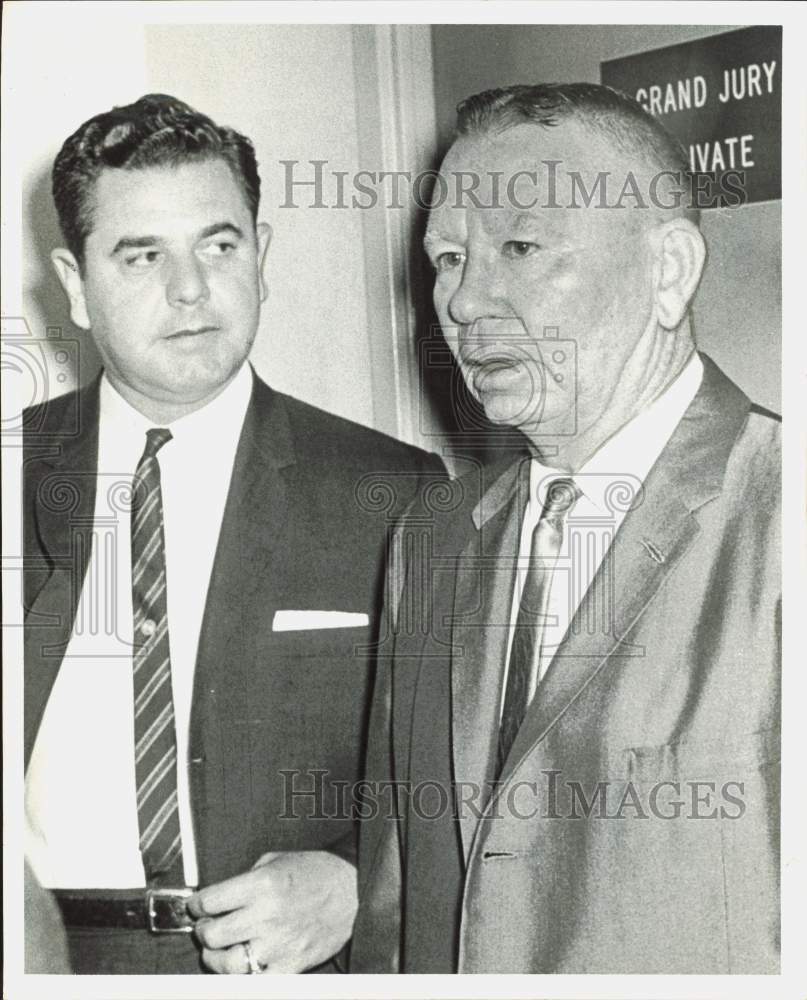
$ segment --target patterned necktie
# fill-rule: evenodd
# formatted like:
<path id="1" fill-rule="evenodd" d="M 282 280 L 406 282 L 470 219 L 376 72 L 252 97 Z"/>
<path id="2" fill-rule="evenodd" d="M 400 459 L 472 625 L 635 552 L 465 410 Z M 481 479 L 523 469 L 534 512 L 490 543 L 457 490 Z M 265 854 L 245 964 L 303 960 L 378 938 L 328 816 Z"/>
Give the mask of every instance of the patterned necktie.
<path id="1" fill-rule="evenodd" d="M 500 773 L 524 718 L 538 676 L 544 620 L 554 566 L 561 549 L 564 519 L 580 494 L 572 479 L 560 478 L 549 483 L 541 516 L 533 532 L 531 544 L 529 568 L 522 592 L 512 642 L 507 677 L 507 683 L 499 735 L 498 772 Z"/>
<path id="2" fill-rule="evenodd" d="M 177 804 L 177 758 L 175 720 L 172 693 L 167 610 L 165 549 L 160 470 L 156 452 L 173 437 L 168 429 L 151 429 L 146 433 L 147 443 L 135 474 L 131 526 L 132 587 L 134 636 L 133 668 L 135 765 L 140 845 L 147 881 L 172 868 L 181 868 L 181 840 Z"/>

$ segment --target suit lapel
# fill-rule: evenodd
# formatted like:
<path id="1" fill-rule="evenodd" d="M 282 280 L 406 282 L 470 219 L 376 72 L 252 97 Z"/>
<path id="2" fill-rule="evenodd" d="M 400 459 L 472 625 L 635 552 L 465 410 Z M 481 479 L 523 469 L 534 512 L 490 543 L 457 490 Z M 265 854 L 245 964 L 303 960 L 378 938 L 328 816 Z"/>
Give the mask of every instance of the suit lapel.
<path id="1" fill-rule="evenodd" d="M 490 490 L 488 496 L 497 507 L 501 496 L 509 496 L 503 507 L 472 531 L 457 563 L 452 632 L 451 693 L 452 697 L 452 738 L 454 777 L 460 789 L 460 802 L 463 789 L 483 789 L 482 798 L 475 797 L 472 805 L 460 809 L 460 826 L 464 853 L 467 860 L 478 819 L 476 810 L 484 807 L 489 782 L 494 779 L 502 679 L 506 655 L 512 596 L 521 525 L 527 495 L 529 462 L 522 459 L 509 467 Z"/>
<path id="2" fill-rule="evenodd" d="M 661 585 L 693 542 L 699 529 L 694 511 L 720 493 L 726 462 L 749 409 L 749 399 L 705 356 L 702 386 L 645 482 L 639 501 L 625 518 L 541 684 L 506 761 L 501 777 L 503 784 L 594 675 L 612 658 L 645 655 L 645 651 L 627 642 L 625 637 L 653 601 Z"/>
<path id="3" fill-rule="evenodd" d="M 231 682 L 237 659 L 246 664 L 247 659 L 233 655 L 244 642 L 246 635 L 254 633 L 257 621 L 250 622 L 246 606 L 259 590 L 262 607 L 254 609 L 255 615 L 268 614 L 272 599 L 266 589 L 278 575 L 265 572 L 267 566 L 278 562 L 278 554 L 284 544 L 289 494 L 287 475 L 295 461 L 293 443 L 286 409 L 282 398 L 254 376 L 253 391 L 237 450 L 202 622 L 197 660 L 196 685 L 205 684 L 224 665 Z"/>
<path id="4" fill-rule="evenodd" d="M 25 555 L 25 634 L 24 638 L 25 686 L 24 704 L 25 724 L 25 761 L 29 759 L 42 716 L 68 644 L 90 555 L 96 492 L 100 378 L 79 393 L 79 434 L 65 437 L 58 430 L 52 435 L 46 432 L 25 442 L 25 515 L 34 520 L 36 545 L 27 547 Z"/>
<path id="5" fill-rule="evenodd" d="M 84 429 L 77 436 L 48 441 L 46 452 L 36 453 L 40 446 L 26 444 L 26 465 L 31 464 L 34 474 L 29 477 L 35 495 L 26 497 L 26 502 L 32 505 L 43 556 L 51 570 L 60 567 L 76 571 L 76 590 L 80 590 L 89 557 L 89 549 L 76 541 L 76 536 L 90 540 L 94 516 L 97 476 L 100 378 L 80 393 L 80 426 Z"/>
<path id="6" fill-rule="evenodd" d="M 632 626 L 651 603 L 665 578 L 690 545 L 698 530 L 696 521 L 676 494 L 668 494 L 655 503 L 644 505 L 626 518 L 600 567 L 546 673 L 514 742 L 501 775 L 502 783 L 507 780 L 519 762 L 544 735 L 591 678 L 613 657 L 644 656 L 645 650 L 623 641 Z"/>
<path id="7" fill-rule="evenodd" d="M 263 662 L 258 654 L 262 637 L 271 627 L 275 592 L 283 573 L 266 568 L 279 560 L 278 549 L 284 542 L 288 492 L 286 476 L 294 459 L 285 401 L 254 376 L 253 391 L 237 449 L 206 600 L 198 646 L 191 711 L 190 744 L 207 761 L 204 769 L 191 770 L 191 797 L 194 808 L 200 876 L 203 882 L 220 877 L 217 873 L 229 871 L 242 862 L 229 852 L 238 850 L 238 840 L 231 837 L 232 828 L 249 831 L 256 815 L 252 809 L 250 758 L 251 722 L 257 710 L 252 698 L 255 667 Z M 226 808 L 210 808 L 210 803 L 226 804 Z"/>

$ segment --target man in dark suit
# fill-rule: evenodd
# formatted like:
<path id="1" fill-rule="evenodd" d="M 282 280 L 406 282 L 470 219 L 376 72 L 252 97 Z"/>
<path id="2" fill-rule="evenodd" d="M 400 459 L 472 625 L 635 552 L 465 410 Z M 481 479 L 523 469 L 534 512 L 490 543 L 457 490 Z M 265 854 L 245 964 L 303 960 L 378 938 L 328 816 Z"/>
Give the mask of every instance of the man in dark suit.
<path id="1" fill-rule="evenodd" d="M 396 629 L 374 697 L 367 774 L 371 790 L 400 782 L 397 810 L 380 800 L 360 840 L 359 906 L 350 969 L 360 972 L 571 973 L 772 973 L 778 970 L 779 575 L 779 420 L 747 398 L 694 344 L 689 309 L 704 264 L 705 247 L 688 189 L 685 155 L 662 127 L 626 97 L 597 85 L 573 84 L 506 88 L 464 101 L 428 226 L 425 245 L 436 270 L 435 305 L 467 384 L 493 423 L 522 431 L 529 449 L 463 477 L 442 512 L 416 502 L 401 522 L 396 547 L 411 554 L 391 577 L 388 604 Z M 454 180 L 475 178 L 474 197 L 456 198 Z M 428 535 L 428 545 L 408 541 L 416 533 Z"/>
<path id="2" fill-rule="evenodd" d="M 168 96 L 152 95 L 89 120 L 66 141 L 54 165 L 54 194 L 66 245 L 51 255 L 76 324 L 92 333 L 105 367 L 93 384 L 25 412 L 26 783 L 27 853 L 41 883 L 54 889 L 67 929 L 73 969 L 80 973 L 298 972 L 323 966 L 349 939 L 355 908 L 354 830 L 350 803 L 341 792 L 359 776 L 388 519 L 410 499 L 427 470 L 442 475 L 440 460 L 271 390 L 245 363 L 257 330 L 270 228 L 257 222 L 260 180 L 250 141 Z"/>

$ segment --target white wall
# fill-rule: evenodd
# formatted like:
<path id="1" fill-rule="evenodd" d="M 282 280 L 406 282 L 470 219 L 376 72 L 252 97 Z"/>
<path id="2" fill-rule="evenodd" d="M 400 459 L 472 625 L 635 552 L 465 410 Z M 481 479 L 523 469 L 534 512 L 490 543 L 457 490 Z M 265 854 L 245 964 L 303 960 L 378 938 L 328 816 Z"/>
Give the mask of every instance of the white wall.
<path id="1" fill-rule="evenodd" d="M 256 147 L 262 181 L 261 215 L 275 230 L 269 258 L 270 288 L 253 354 L 255 368 L 277 388 L 369 425 L 373 423 L 373 401 L 368 380 L 370 353 L 366 320 L 361 218 L 359 211 L 310 207 L 309 189 L 298 189 L 294 201 L 301 207 L 285 209 L 284 160 L 299 160 L 299 177 L 312 177 L 311 159 L 327 160 L 331 168 L 356 172 L 359 164 L 351 25 L 171 25 L 146 28 L 147 76 L 151 90 L 172 94 L 249 136 Z"/>
<path id="2" fill-rule="evenodd" d="M 59 394 L 92 376 L 98 365 L 97 354 L 81 332 L 70 323 L 67 307 L 49 260 L 50 250 L 62 242 L 50 193 L 50 175 L 53 159 L 65 138 L 86 119 L 106 108 L 143 92 L 146 84 L 145 31 L 135 23 L 127 31 L 93 30 L 87 19 L 67 16 L 68 9 L 9 4 L 4 11 L 3 50 L 4 99 L 4 176 L 4 218 L 3 316 L 22 315 L 35 338 L 45 338 L 46 330 L 61 331 L 64 339 L 78 339 L 80 372 L 71 366 L 75 353 L 71 348 L 71 365 L 55 364 L 53 350 L 47 352 L 51 363 L 49 395 Z"/>

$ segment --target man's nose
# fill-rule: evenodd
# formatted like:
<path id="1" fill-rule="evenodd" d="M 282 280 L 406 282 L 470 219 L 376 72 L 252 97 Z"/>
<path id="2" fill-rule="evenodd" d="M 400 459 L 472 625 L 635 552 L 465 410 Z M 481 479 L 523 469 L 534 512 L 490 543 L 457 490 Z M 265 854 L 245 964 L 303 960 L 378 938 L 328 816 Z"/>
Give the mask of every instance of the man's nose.
<path id="1" fill-rule="evenodd" d="M 452 320 L 459 325 L 469 325 L 481 318 L 504 315 L 506 311 L 503 297 L 498 289 L 495 275 L 485 261 L 468 258 L 464 266 L 460 283 L 448 302 L 448 311 Z"/>
<path id="2" fill-rule="evenodd" d="M 169 304 L 176 306 L 185 306 L 194 305 L 209 298 L 209 290 L 207 276 L 203 263 L 193 254 L 173 259 L 166 287 L 166 294 Z"/>

